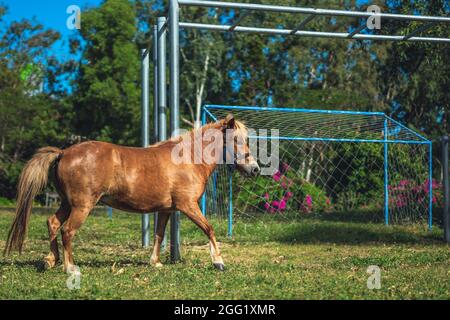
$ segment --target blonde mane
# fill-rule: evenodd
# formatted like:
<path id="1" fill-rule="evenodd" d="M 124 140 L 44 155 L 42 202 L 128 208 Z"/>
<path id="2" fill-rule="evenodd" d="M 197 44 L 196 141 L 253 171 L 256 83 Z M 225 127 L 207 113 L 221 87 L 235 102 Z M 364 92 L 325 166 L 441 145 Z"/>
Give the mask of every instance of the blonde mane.
<path id="1" fill-rule="evenodd" d="M 170 139 L 153 144 L 151 147 L 155 147 L 163 145 L 170 143 L 179 143 L 183 141 L 190 141 L 194 134 L 200 131 L 204 131 L 208 129 L 220 127 L 223 123 L 223 119 L 216 122 L 211 122 L 199 128 L 192 129 L 180 135 L 172 137 Z M 240 137 L 246 140 L 248 136 L 248 130 L 245 124 L 241 121 L 235 120 L 235 126 L 234 131 L 235 135 Z"/>

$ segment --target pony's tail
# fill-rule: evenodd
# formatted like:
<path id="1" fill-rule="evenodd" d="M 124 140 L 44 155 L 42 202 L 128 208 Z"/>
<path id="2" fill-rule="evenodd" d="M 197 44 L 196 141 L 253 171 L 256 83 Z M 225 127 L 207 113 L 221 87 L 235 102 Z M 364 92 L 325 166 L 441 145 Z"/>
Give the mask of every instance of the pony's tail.
<path id="1" fill-rule="evenodd" d="M 27 232 L 29 219 L 31 212 L 33 201 L 35 197 L 44 187 L 47 183 L 50 166 L 62 155 L 62 150 L 54 147 L 46 147 L 38 150 L 31 160 L 27 163 L 22 172 L 19 181 L 17 189 L 17 202 L 14 220 L 9 231 L 4 254 L 8 254 L 14 250 L 18 250 L 21 254 Z"/>

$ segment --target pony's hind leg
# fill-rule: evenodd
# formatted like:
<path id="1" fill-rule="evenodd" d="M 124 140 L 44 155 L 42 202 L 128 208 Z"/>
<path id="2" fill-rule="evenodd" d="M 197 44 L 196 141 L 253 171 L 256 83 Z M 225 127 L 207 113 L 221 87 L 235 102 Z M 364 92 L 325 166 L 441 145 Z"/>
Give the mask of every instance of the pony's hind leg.
<path id="1" fill-rule="evenodd" d="M 70 210 L 66 205 L 62 204 L 55 214 L 49 217 L 47 221 L 50 245 L 50 252 L 44 259 L 44 268 L 48 269 L 54 267 L 58 263 L 60 258 L 59 253 L 57 239 L 57 234 L 60 228 L 68 218 Z"/>
<path id="2" fill-rule="evenodd" d="M 219 270 L 224 271 L 224 263 L 218 246 L 216 240 L 213 228 L 212 226 L 203 215 L 197 203 L 193 203 L 188 205 L 183 205 L 183 208 L 179 208 L 182 212 L 200 228 L 208 237 L 210 241 L 210 252 L 212 261 L 214 266 Z"/>
<path id="3" fill-rule="evenodd" d="M 91 207 L 86 207 L 82 208 L 72 208 L 70 215 L 63 227 L 61 228 L 63 246 L 64 250 L 64 272 L 70 273 L 74 271 L 74 264 L 72 248 L 72 241 L 77 231 L 82 225 L 85 221 L 91 211 Z"/>
<path id="4" fill-rule="evenodd" d="M 161 244 L 164 238 L 164 235 L 167 223 L 170 216 L 170 212 L 159 212 L 158 215 L 157 222 L 156 235 L 155 235 L 153 251 L 151 256 L 150 263 L 156 267 L 161 267 L 162 265 L 161 261 L 160 260 L 160 250 Z"/>

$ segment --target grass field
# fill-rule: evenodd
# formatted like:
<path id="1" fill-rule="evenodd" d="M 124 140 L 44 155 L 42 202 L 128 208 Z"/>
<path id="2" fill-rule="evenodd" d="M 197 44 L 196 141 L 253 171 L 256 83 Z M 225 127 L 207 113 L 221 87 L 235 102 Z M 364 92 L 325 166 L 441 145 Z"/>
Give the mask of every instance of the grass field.
<path id="1" fill-rule="evenodd" d="M 181 232 L 183 262 L 176 264 L 169 264 L 167 251 L 163 257 L 164 267 L 160 269 L 149 266 L 150 249 L 140 248 L 140 216 L 116 212 L 110 221 L 102 211 L 91 216 L 76 237 L 74 247 L 75 259 L 82 272 L 80 290 L 69 290 L 66 285 L 67 275 L 62 272 L 62 266 L 43 272 L 40 267 L 42 258 L 48 253 L 46 222 L 47 214 L 34 214 L 31 219 L 29 234 L 24 254 L 0 258 L 0 299 L 450 299 L 450 249 L 442 241 L 442 230 L 436 227 L 430 233 L 424 225 L 392 226 L 365 222 L 363 218 L 341 221 L 334 215 L 296 219 L 267 219 L 237 220 L 234 227 L 235 239 L 226 238 L 226 221 L 212 219 L 220 244 L 227 269 L 222 273 L 215 270 L 210 262 L 206 237 L 189 221 L 183 219 Z M 366 272 L 369 265 L 378 265 L 381 269 L 381 289 L 368 290 L 366 283 L 369 276 Z M 12 217 L 12 212 L 0 211 L 0 246 L 3 250 L 6 236 Z"/>

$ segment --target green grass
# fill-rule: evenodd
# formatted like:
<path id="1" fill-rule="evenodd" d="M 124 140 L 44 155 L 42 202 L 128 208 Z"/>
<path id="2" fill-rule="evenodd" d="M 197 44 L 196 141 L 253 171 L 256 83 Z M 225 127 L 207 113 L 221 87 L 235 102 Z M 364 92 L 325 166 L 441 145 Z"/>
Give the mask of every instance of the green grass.
<path id="1" fill-rule="evenodd" d="M 102 211 L 91 216 L 75 238 L 74 249 L 76 263 L 81 269 L 81 289 L 69 290 L 66 286 L 67 275 L 62 272 L 62 266 L 43 272 L 40 268 L 41 259 L 48 253 L 46 222 L 47 215 L 34 214 L 31 219 L 29 234 L 24 254 L 0 258 L 0 299 L 450 299 L 450 248 L 442 242 L 442 230 L 437 227 L 430 233 L 424 225 L 388 226 L 353 218 L 349 221 L 339 221 L 335 215 L 290 219 L 278 219 L 268 218 L 237 220 L 234 227 L 235 239 L 226 238 L 226 221 L 213 219 L 227 269 L 222 273 L 215 270 L 210 261 L 206 237 L 189 221 L 182 219 L 182 263 L 170 264 L 167 252 L 163 255 L 164 268 L 158 269 L 148 265 L 151 249 L 140 248 L 140 216 L 116 212 L 110 221 Z M 377 265 L 382 269 L 380 290 L 368 290 L 366 284 L 368 276 L 366 272 L 368 265 Z M 0 212 L 0 248 L 4 247 L 5 239 L 13 214 L 4 210 Z"/>

